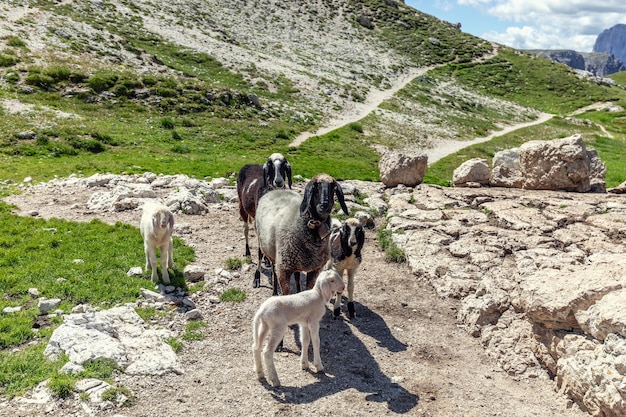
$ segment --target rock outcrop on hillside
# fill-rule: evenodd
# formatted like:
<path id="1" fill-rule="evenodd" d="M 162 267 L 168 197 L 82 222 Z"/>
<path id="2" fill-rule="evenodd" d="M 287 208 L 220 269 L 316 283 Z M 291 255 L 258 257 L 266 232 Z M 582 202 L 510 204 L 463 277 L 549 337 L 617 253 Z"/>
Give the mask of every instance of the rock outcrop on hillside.
<path id="1" fill-rule="evenodd" d="M 397 244 L 404 249 L 414 274 L 432 284 L 440 295 L 461 300 L 462 306 L 458 315 L 459 322 L 473 335 L 480 338 L 490 355 L 511 375 L 518 378 L 555 376 L 560 389 L 596 416 L 621 416 L 626 414 L 626 370 L 622 365 L 626 344 L 626 319 L 622 307 L 626 302 L 626 261 L 623 254 L 626 249 L 626 197 L 610 194 L 588 194 L 496 188 L 446 188 L 423 184 L 411 191 L 391 195 L 389 202 L 388 225 Z"/>
<path id="2" fill-rule="evenodd" d="M 534 53 L 538 55 L 543 56 L 552 60 L 566 65 L 574 69 L 585 71 L 589 72 L 595 76 L 599 77 L 603 77 L 607 75 L 626 70 L 623 61 L 610 53 L 597 51 L 591 53 L 579 52 L 572 50 L 529 50 L 528 52 Z"/>

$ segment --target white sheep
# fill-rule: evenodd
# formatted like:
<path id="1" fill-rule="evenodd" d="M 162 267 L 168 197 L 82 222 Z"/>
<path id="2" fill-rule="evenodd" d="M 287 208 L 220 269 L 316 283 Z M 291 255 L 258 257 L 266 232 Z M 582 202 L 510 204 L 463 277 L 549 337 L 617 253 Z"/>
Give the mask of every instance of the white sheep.
<path id="1" fill-rule="evenodd" d="M 354 276 L 362 261 L 362 256 L 361 252 L 365 241 L 365 235 L 363 227 L 357 218 L 349 218 L 342 223 L 333 218 L 333 225 L 330 238 L 331 256 L 326 266 L 327 269 L 335 269 L 342 277 L 345 270 L 347 275 L 348 307 L 349 317 L 354 319 L 355 311 L 353 299 L 354 291 Z M 342 293 L 338 291 L 334 303 L 334 317 L 340 316 L 340 310 Z"/>
<path id="2" fill-rule="evenodd" d="M 264 377 L 261 351 L 263 347 L 263 361 L 267 369 L 267 380 L 273 386 L 279 386 L 280 382 L 274 365 L 273 354 L 283 337 L 289 325 L 299 324 L 301 343 L 301 356 L 300 360 L 302 369 L 309 369 L 308 352 L 309 343 L 312 339 L 314 359 L 313 363 L 318 373 L 324 370 L 320 354 L 319 323 L 326 310 L 326 304 L 332 296 L 333 292 L 345 290 L 345 285 L 339 274 L 333 270 L 324 270 L 319 276 L 313 288 L 299 293 L 281 296 L 273 296 L 262 303 L 255 315 L 252 323 L 253 333 L 253 341 L 254 369 L 259 379 Z M 269 339 L 264 349 L 263 345 L 269 333 Z"/>
<path id="3" fill-rule="evenodd" d="M 140 225 L 140 231 L 144 241 L 144 248 L 146 259 L 146 270 L 151 269 L 152 273 L 151 277 L 154 283 L 158 283 L 156 247 L 160 249 L 162 277 L 163 284 L 169 284 L 170 280 L 167 268 L 173 266 L 173 245 L 172 236 L 174 224 L 174 217 L 168 207 L 158 202 L 149 202 L 144 205 Z"/>

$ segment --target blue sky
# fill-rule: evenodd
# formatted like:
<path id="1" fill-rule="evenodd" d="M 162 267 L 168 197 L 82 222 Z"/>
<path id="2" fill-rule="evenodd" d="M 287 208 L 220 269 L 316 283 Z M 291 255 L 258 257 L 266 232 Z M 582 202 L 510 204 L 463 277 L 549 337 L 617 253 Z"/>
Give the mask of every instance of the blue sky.
<path id="1" fill-rule="evenodd" d="M 431 1 L 421 0 L 405 0 L 406 4 L 440 19 L 454 23 L 461 22 L 461 31 L 492 41 L 519 49 L 570 49 L 582 52 L 591 52 L 597 36 L 603 31 L 619 23 L 626 24 L 626 1 L 622 0 L 587 1 L 577 0 L 438 0 Z"/>

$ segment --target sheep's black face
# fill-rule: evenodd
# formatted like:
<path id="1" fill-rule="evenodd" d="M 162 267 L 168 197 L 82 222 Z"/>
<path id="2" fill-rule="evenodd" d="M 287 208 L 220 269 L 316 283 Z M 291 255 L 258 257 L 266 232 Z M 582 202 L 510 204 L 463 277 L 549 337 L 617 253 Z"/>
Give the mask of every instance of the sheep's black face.
<path id="1" fill-rule="evenodd" d="M 324 220 L 330 215 L 334 204 L 334 192 L 333 183 L 321 182 L 315 184 L 314 189 L 313 196 L 313 206 L 319 219 Z"/>
<path id="2" fill-rule="evenodd" d="M 362 226 L 352 227 L 349 224 L 345 223 L 342 227 L 342 231 L 341 233 L 345 236 L 348 243 L 350 247 L 356 247 L 359 242 L 358 236 L 364 234 Z"/>
<path id="3" fill-rule="evenodd" d="M 280 189 L 285 188 L 285 180 L 289 180 L 289 186 L 291 189 L 291 170 L 290 165 L 284 157 L 280 156 L 272 155 L 264 165 L 265 180 L 268 187 L 274 189 Z"/>
<path id="4" fill-rule="evenodd" d="M 318 220 L 322 221 L 326 221 L 329 217 L 332 211 L 334 203 L 334 196 L 336 195 L 345 214 L 350 214 L 346 206 L 341 188 L 337 182 L 331 177 L 325 174 L 319 174 L 308 183 L 305 189 L 304 197 L 299 211 L 303 214 L 308 211 Z"/>

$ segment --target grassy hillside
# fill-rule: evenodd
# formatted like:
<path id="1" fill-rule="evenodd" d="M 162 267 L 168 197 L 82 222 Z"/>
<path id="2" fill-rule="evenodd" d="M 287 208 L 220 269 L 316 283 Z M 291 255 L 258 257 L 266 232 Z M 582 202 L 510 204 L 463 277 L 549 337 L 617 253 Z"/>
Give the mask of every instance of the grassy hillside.
<path id="1" fill-rule="evenodd" d="M 308 142 L 296 150 L 287 146 L 298 133 L 316 128 L 327 116 L 323 111 L 341 111 L 342 106 L 361 101 L 370 88 L 385 88 L 390 81 L 382 70 L 360 58 L 341 56 L 342 49 L 330 50 L 337 68 L 353 68 L 350 77 L 310 67 L 308 81 L 303 83 L 302 72 L 278 75 L 253 63 L 219 61 L 228 57 L 220 50 L 236 47 L 251 54 L 257 47 L 281 60 L 286 56 L 303 57 L 301 62 L 310 62 L 311 51 L 274 28 L 285 21 L 302 30 L 323 26 L 329 39 L 336 40 L 327 20 L 337 15 L 327 3 L 278 8 L 251 7 L 240 1 L 236 12 L 209 1 L 192 3 L 190 9 L 156 8 L 148 2 L 133 2 L 87 3 L 72 7 L 52 1 L 29 2 L 50 15 L 44 34 L 36 38 L 38 24 L 26 16 L 15 21 L 12 31 L 0 40 L 0 101 L 0 178 L 18 181 L 29 175 L 37 181 L 76 173 L 86 175 L 101 171 L 183 173 L 199 177 L 231 176 L 242 164 L 261 160 L 276 150 L 290 155 L 297 173 L 308 177 L 323 169 L 340 178 L 378 179 L 377 154 L 369 145 L 384 145 L 392 148 L 427 147 L 436 139 L 469 139 L 482 136 L 504 124 L 534 119 L 536 110 L 564 114 L 596 101 L 622 101 L 623 91 L 580 80 L 563 65 L 502 47 L 496 57 L 482 62 L 470 62 L 492 50 L 490 44 L 400 3 L 396 8 L 381 0 L 340 2 L 343 35 L 355 36 L 347 42 L 357 49 L 385 50 L 394 60 L 387 70 L 400 72 L 405 65 L 444 65 L 417 79 L 360 123 L 358 129 L 347 128 Z M 198 43 L 195 48 L 177 43 L 186 40 L 167 31 L 155 31 L 150 18 L 181 24 L 215 47 L 212 54 Z M 235 32 L 233 22 L 245 27 L 264 10 L 270 14 L 263 17 L 258 33 L 279 37 L 283 42 L 278 48 Z M 313 81 L 340 93 L 312 97 L 303 87 Z M 224 27 L 207 16 L 224 12 Z M 46 41 L 45 56 L 36 43 Z M 372 26 L 362 26 L 364 17 Z"/>

